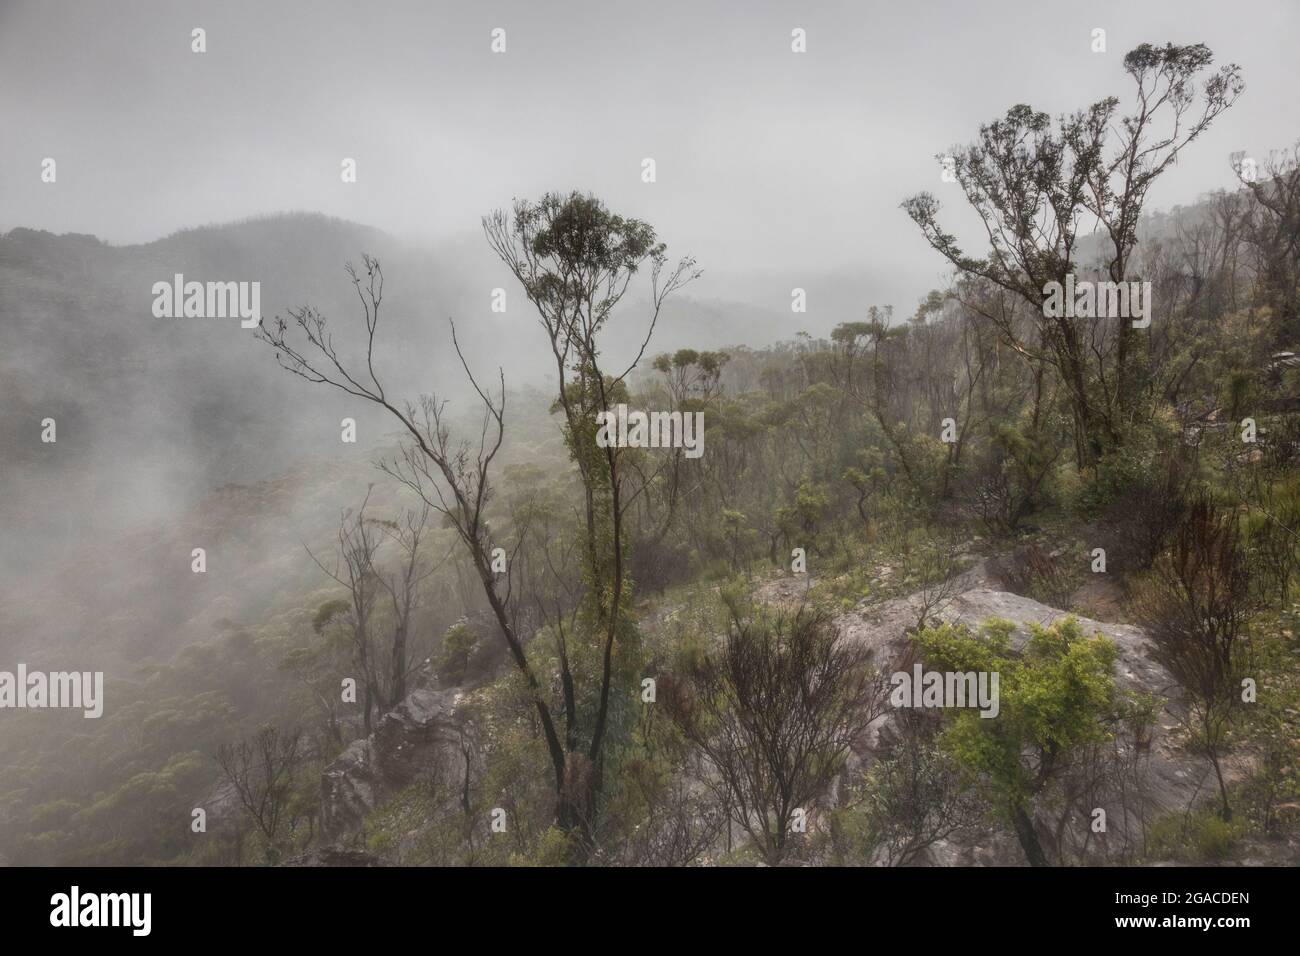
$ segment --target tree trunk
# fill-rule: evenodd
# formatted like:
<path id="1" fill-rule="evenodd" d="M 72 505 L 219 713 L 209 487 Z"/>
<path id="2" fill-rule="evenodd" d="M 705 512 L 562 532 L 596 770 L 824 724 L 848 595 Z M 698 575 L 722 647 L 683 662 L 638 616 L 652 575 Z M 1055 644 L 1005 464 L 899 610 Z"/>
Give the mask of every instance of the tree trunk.
<path id="1" fill-rule="evenodd" d="M 406 629 L 404 624 L 397 628 L 394 637 L 393 645 L 392 680 L 392 699 L 394 704 L 400 703 L 406 697 Z"/>
<path id="2" fill-rule="evenodd" d="M 1220 818 L 1225 822 L 1230 822 L 1233 816 L 1225 781 L 1221 768 L 1217 750 L 1211 749 L 1210 758 L 1216 777 L 1219 788 L 1221 801 Z"/>
<path id="3" fill-rule="evenodd" d="M 1012 821 L 1019 841 L 1030 865 L 1036 867 L 1044 867 L 1049 865 L 1031 818 L 1028 813 L 1022 805 L 1016 804 L 1011 807 Z"/>

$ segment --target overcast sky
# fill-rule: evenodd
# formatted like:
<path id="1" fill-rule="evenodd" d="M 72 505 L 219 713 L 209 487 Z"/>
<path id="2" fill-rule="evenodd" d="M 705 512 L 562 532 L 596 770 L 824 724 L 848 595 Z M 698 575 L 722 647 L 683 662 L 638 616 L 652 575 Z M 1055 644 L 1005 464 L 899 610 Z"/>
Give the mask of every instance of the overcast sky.
<path id="1" fill-rule="evenodd" d="M 1149 205 L 1163 209 L 1233 183 L 1227 157 L 1234 149 L 1261 154 L 1300 138 L 1295 37 L 1300 35 L 1300 5 L 1292 0 L 1141 2 L 803 2 L 523 2 L 517 3 L 53 2 L 0 1 L 0 231 L 19 226 L 92 233 L 116 243 L 147 241 L 182 227 L 282 210 L 318 210 L 420 238 L 474 231 L 484 210 L 549 189 L 592 189 L 618 211 L 650 220 L 675 252 L 691 251 L 707 268 L 729 270 L 871 268 L 937 283 L 943 270 L 897 205 L 920 188 L 943 194 L 933 156 L 1019 101 L 1057 114 L 1130 89 L 1121 56 L 1138 42 L 1201 42 L 1244 68 L 1248 91 L 1153 192 Z M 358 160 L 358 184 L 340 182 L 341 158 Z M 58 184 L 40 183 L 41 159 L 57 159 Z M 806 29 L 808 53 L 790 53 L 790 30 Z M 1090 32 L 1108 30 L 1108 53 L 1090 52 Z M 640 182 L 642 158 L 656 159 L 658 182 Z M 207 53 L 189 52 L 193 27 L 207 32 Z M 490 52 L 490 31 L 506 29 L 507 53 Z"/>

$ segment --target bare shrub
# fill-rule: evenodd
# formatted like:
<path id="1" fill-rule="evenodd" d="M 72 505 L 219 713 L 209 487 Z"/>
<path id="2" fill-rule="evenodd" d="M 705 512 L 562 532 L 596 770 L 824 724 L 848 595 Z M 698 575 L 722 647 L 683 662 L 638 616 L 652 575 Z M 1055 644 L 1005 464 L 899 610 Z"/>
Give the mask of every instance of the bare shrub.
<path id="1" fill-rule="evenodd" d="M 687 666 L 682 688 L 670 698 L 671 715 L 684 736 L 699 752 L 710 770 L 705 779 L 728 810 L 733 821 L 751 837 L 766 862 L 777 865 L 789 852 L 792 824 L 799 810 L 806 816 L 840 771 L 848 755 L 883 711 L 884 681 L 872 668 L 870 650 L 840 638 L 824 612 L 801 608 L 794 614 L 767 614 L 742 608 L 736 599 L 728 599 L 728 632 L 722 647 Z"/>
<path id="2" fill-rule="evenodd" d="M 1141 586 L 1134 603 L 1136 613 L 1154 643 L 1153 656 L 1166 667 L 1188 696 L 1184 719 L 1195 747 L 1209 759 L 1219 784 L 1222 820 L 1231 820 L 1232 812 L 1221 763 L 1232 721 L 1240 703 L 1241 682 L 1248 669 L 1249 650 L 1246 624 L 1251 611 L 1250 568 L 1242 545 L 1238 512 L 1218 508 L 1208 496 L 1198 496 L 1175 532 L 1170 550 L 1155 562 L 1152 576 Z"/>

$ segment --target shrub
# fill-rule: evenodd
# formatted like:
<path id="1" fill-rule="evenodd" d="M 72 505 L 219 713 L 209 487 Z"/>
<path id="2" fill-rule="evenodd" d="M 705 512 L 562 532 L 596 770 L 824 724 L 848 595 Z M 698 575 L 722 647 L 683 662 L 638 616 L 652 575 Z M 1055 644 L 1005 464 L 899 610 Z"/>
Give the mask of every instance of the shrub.
<path id="1" fill-rule="evenodd" d="M 466 621 L 462 619 L 450 627 L 444 634 L 436 665 L 436 671 L 445 685 L 454 686 L 462 684 L 466 678 L 470 659 L 477 642 L 477 637 L 470 629 Z"/>
<path id="2" fill-rule="evenodd" d="M 1187 513 L 1176 529 L 1170 550 L 1156 562 L 1150 577 L 1142 583 L 1134 601 L 1134 612 L 1153 642 L 1152 656 L 1168 670 L 1189 697 L 1184 719 L 1196 743 L 1210 761 L 1219 784 L 1222 818 L 1229 821 L 1232 812 L 1220 762 L 1240 700 L 1241 681 L 1248 667 L 1247 621 L 1251 612 L 1251 573 L 1241 539 L 1238 511 L 1219 509 L 1207 495 L 1201 495 L 1189 505 Z"/>

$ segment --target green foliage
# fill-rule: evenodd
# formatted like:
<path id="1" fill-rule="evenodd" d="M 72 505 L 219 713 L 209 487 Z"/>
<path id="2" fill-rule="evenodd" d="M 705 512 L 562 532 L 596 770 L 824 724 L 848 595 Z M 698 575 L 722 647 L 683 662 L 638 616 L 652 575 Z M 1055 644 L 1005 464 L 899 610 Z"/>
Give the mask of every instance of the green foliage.
<path id="1" fill-rule="evenodd" d="M 568 865 L 573 860 L 575 833 L 566 832 L 553 825 L 540 832 L 527 851 L 518 851 L 511 853 L 508 859 L 508 865 L 514 867 L 555 867 Z"/>
<path id="2" fill-rule="evenodd" d="M 1079 502 L 1079 509 L 1085 514 L 1101 513 L 1111 502 L 1139 500 L 1157 488 L 1168 471 L 1167 456 L 1180 440 L 1181 436 L 1176 424 L 1169 418 L 1158 416 L 1146 423 L 1133 426 L 1124 435 L 1123 441 L 1101 458 L 1086 484 Z"/>
<path id="3" fill-rule="evenodd" d="M 1171 857 L 1183 863 L 1196 864 L 1220 863 L 1227 858 L 1245 832 L 1241 821 L 1227 822 L 1210 809 L 1183 813 L 1173 813 L 1159 819 L 1152 827 L 1148 837 L 1146 854 L 1149 859 L 1159 860 Z"/>
<path id="4" fill-rule="evenodd" d="M 968 540 L 980 520 L 989 552 L 1015 541 L 1073 538 L 1053 574 L 1038 572 L 1023 591 L 1059 607 L 1086 571 L 1084 552 L 1103 540 L 1118 579 L 1137 596 L 1165 569 L 1192 489 L 1242 513 L 1241 534 L 1231 536 L 1249 555 L 1251 669 L 1260 697 L 1228 730 L 1249 771 L 1236 790 L 1245 815 L 1227 823 L 1205 810 L 1157 822 L 1150 846 L 1189 860 L 1222 860 L 1242 835 L 1286 833 L 1300 803 L 1295 577 L 1300 516 L 1298 370 L 1271 364 L 1272 345 L 1284 346 L 1287 264 L 1265 246 L 1198 232 L 1217 229 L 1210 204 L 1148 244 L 1161 318 L 1119 371 L 1112 332 L 1090 323 L 1074 353 L 1065 328 L 1039 325 L 1041 280 L 1076 267 L 1050 248 L 970 258 L 937 225 L 934 197 L 916 197 L 907 210 L 960 273 L 954 293 L 932 293 L 907 322 L 876 306 L 818 340 L 807 334 L 769 348 L 677 349 L 620 378 L 600 369 L 601 345 L 562 358 L 559 394 L 511 393 L 511 419 L 481 531 L 496 541 L 522 540 L 504 582 L 540 689 L 535 693 L 482 631 L 472 569 L 454 562 L 429 583 L 438 609 L 416 623 L 425 637 L 443 633 L 434 664 L 444 683 L 475 688 L 456 704 L 464 756 L 388 801 L 366 820 L 360 842 L 392 862 L 452 865 L 554 865 L 571 862 L 671 865 L 753 862 L 752 847 L 724 848 L 718 806 L 683 725 L 711 744 L 736 707 L 677 726 L 638 698 L 642 677 L 655 675 L 664 701 L 679 701 L 673 680 L 717 662 L 727 603 L 802 546 L 812 556 L 813 598 L 844 610 L 910 593 L 942 603 L 941 585 L 982 549 Z M 174 620 L 219 621 L 211 635 L 121 613 L 106 625 L 156 632 L 155 656 L 113 681 L 113 711 L 93 726 L 16 714 L 3 742 L 0 858 L 13 863 L 258 862 L 231 820 L 197 853 L 185 830 L 189 810 L 214 794 L 213 750 L 261 725 L 321 711 L 312 764 L 289 799 L 292 817 L 312 820 L 321 763 L 359 732 L 337 708 L 339 678 L 351 672 L 344 631 L 350 604 L 308 578 L 296 538 L 276 548 L 284 481 L 238 486 L 240 509 L 203 517 L 240 538 L 233 516 L 249 519 L 247 568 L 272 584 L 255 600 L 241 579 L 209 607 L 182 605 Z M 914 638 L 928 666 L 999 673 L 999 717 L 949 711 L 912 751 L 882 753 L 829 818 L 846 861 L 905 861 L 971 792 L 1004 817 L 1052 804 L 1061 768 L 1154 716 L 1155 702 L 1116 690 L 1114 646 L 1067 620 L 1033 632 L 1017 651 L 1010 624 L 925 628 Z M 541 266 L 518 278 L 545 318 L 578 322 L 593 340 L 616 319 L 620 279 L 663 265 L 665 249 L 649 224 L 612 214 L 596 197 L 576 193 L 516 204 L 509 231 Z M 1005 220 L 1081 202 L 1069 164 L 1096 162 L 1085 117 L 1052 118 L 1019 105 L 986 127 L 958 165 L 977 207 Z M 593 849 L 556 824 L 555 771 L 539 726 L 537 695 L 550 707 L 579 772 L 598 706 L 604 639 L 615 634 L 600 799 L 588 823 Z M 610 457 L 595 444 L 594 411 L 617 402 L 706 412 L 708 455 L 685 463 L 670 449 L 621 449 L 616 513 Z M 322 466 L 294 490 L 301 515 L 330 514 L 372 475 Z M 1125 60 L 1133 73 L 1188 79 L 1209 62 L 1204 47 L 1143 47 Z M 1181 618 L 1166 604 L 1147 630 L 1187 635 L 1210 615 L 1193 600 Z M 1127 262 L 1144 221 L 1140 184 L 1111 251 Z M 1249 235 L 1265 214 L 1247 195 L 1223 198 L 1222 210 Z M 745 698 L 752 726 L 772 717 L 774 693 Z M 1222 239 L 1224 266 L 1204 274 L 1194 255 Z M 1258 447 L 1242 448 L 1236 423 L 1249 414 L 1262 425 Z M 1215 745 L 1213 728 L 1194 727 L 1186 739 L 1194 752 Z M 626 560 L 617 615 L 611 582 L 616 559 Z M 487 830 L 490 810 L 507 810 L 506 833 Z M 562 692 L 566 664 L 575 687 L 571 722 Z M 1110 98 L 1094 105 L 1093 120 L 1119 117 Z M 939 422 L 956 421 L 960 441 L 939 441 Z M 1227 103 L 1234 77 L 1224 73 L 1212 95 Z M 1000 297 L 1021 291 L 1020 311 L 1008 316 Z M 1092 199 L 1112 210 L 1119 197 L 1105 186 Z M 614 514 L 626 516 L 620 552 L 613 541 Z M 380 488 L 375 501 L 392 510 L 399 499 Z M 112 605 L 130 606 L 130 591 L 112 592 Z"/>
<path id="5" fill-rule="evenodd" d="M 311 625 L 314 632 L 320 634 L 335 621 L 349 612 L 351 608 L 350 602 L 341 598 L 328 600 L 320 605 L 313 616 Z"/>
<path id="6" fill-rule="evenodd" d="M 477 635 L 470 629 L 467 622 L 462 620 L 450 627 L 443 636 L 435 668 L 444 683 L 455 686 L 464 682 L 470 657 L 478 641 Z"/>
<path id="7" fill-rule="evenodd" d="M 943 626 L 923 630 L 915 638 L 927 666 L 941 670 L 999 673 L 1000 713 L 990 720 L 969 709 L 952 714 L 942 737 L 942 744 L 968 772 L 988 785 L 994 805 L 1022 806 L 1042 788 L 1051 769 L 1075 748 L 1111 738 L 1111 722 L 1121 702 L 1114 683 L 1115 645 L 1103 636 L 1087 638 L 1073 618 L 1062 619 L 1046 629 L 1033 625 L 1030 638 L 1018 655 L 1010 650 L 1011 624 L 992 620 L 975 635 L 964 627 Z"/>
<path id="8" fill-rule="evenodd" d="M 1246 725 L 1239 734 L 1255 754 L 1254 770 L 1242 787 L 1242 799 L 1248 821 L 1258 832 L 1273 835 L 1295 828 L 1300 821 L 1300 640 L 1300 605 L 1294 605 L 1277 618 L 1261 621 L 1254 638 L 1253 671 L 1257 676 L 1257 701 L 1246 709 Z"/>

